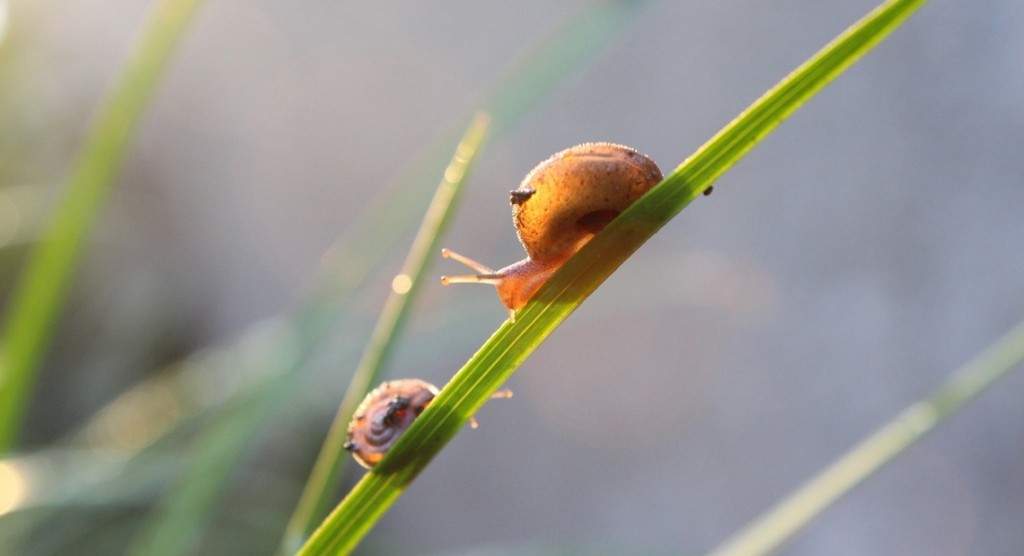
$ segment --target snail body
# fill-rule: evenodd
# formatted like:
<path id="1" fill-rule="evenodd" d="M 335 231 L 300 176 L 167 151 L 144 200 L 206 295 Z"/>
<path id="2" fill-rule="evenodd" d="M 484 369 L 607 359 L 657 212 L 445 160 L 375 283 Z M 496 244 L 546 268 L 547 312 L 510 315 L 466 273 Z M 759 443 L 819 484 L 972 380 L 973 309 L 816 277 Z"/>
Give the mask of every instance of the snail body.
<path id="1" fill-rule="evenodd" d="M 396 441 L 437 395 L 440 391 L 434 385 L 419 379 L 402 379 L 385 382 L 367 394 L 356 410 L 348 428 L 348 439 L 344 446 L 353 456 L 359 464 L 368 469 L 377 465 Z M 512 396 L 511 390 L 501 390 L 492 395 L 492 398 L 508 398 Z M 476 429 L 476 421 L 471 416 L 470 425 Z"/>
<path id="2" fill-rule="evenodd" d="M 629 147 L 610 143 L 584 143 L 557 153 L 534 168 L 510 195 L 514 224 L 517 235 L 527 254 L 527 258 L 497 271 L 446 249 L 441 251 L 443 256 L 463 263 L 477 271 L 477 275 L 442 277 L 442 284 L 462 282 L 494 284 L 513 321 L 516 314 L 558 268 L 621 212 L 662 180 L 661 171 L 651 159 Z"/>

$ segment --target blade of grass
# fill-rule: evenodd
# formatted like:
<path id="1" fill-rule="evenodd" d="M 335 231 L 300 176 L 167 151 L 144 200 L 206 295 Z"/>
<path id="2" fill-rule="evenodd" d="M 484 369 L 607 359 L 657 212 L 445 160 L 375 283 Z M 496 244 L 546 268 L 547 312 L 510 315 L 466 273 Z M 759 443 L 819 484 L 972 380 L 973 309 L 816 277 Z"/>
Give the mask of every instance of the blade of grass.
<path id="1" fill-rule="evenodd" d="M 119 81 L 99 111 L 69 181 L 68 189 L 56 209 L 48 229 L 30 253 L 12 293 L 0 336 L 0 454 L 9 451 L 15 442 L 26 405 L 31 395 L 37 371 L 69 288 L 72 273 L 93 225 L 112 186 L 131 139 L 143 115 L 156 83 L 199 4 L 199 0 L 163 0 L 155 6 L 132 58 L 127 62 Z"/>
<path id="2" fill-rule="evenodd" d="M 383 367 L 391 354 L 396 338 L 401 332 L 410 307 L 422 286 L 422 280 L 426 270 L 435 259 L 440 245 L 440 236 L 448 226 L 461 194 L 461 186 L 470 167 L 485 138 L 490 119 L 482 113 L 475 117 L 460 144 L 429 207 L 409 253 L 398 276 L 355 371 L 291 519 L 285 531 L 282 548 L 285 553 L 293 553 L 300 547 L 314 527 L 324 516 L 328 499 L 332 496 L 337 478 L 342 466 L 348 424 L 357 406 L 370 387 L 378 381 Z"/>
<path id="3" fill-rule="evenodd" d="M 468 362 L 402 436 L 379 465 L 367 473 L 319 527 L 299 553 L 304 556 L 349 553 L 417 475 L 524 360 L 566 317 L 637 248 L 702 192 L 793 111 L 907 19 L 926 0 L 891 0 L 880 5 L 771 89 L 697 151 L 660 184 L 622 214 L 555 273 L 517 317 L 517 323 L 505 322 Z"/>
<path id="4" fill-rule="evenodd" d="M 1003 337 L 957 371 L 939 388 L 926 398 L 908 407 L 893 419 L 799 488 L 711 552 L 711 556 L 752 556 L 774 553 L 802 529 L 856 486 L 887 464 L 984 391 L 1024 363 L 1024 322 L 1021 322 Z"/>

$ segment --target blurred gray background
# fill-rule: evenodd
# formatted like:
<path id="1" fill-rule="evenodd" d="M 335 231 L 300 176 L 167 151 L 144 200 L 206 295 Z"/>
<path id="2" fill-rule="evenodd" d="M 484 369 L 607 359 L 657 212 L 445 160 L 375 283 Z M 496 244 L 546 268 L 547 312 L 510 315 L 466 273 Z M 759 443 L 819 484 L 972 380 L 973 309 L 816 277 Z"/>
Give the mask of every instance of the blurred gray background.
<path id="1" fill-rule="evenodd" d="M 575 549 L 638 553 L 698 553 L 714 546 L 912 402 L 1024 317 L 1024 4 L 1017 0 L 933 1 L 888 40 L 810 102 L 641 249 L 523 365 L 508 385 L 517 395 L 482 409 L 479 430 L 460 432 L 367 538 L 363 553 L 513 554 Z M 128 387 L 194 351 L 228 342 L 293 307 L 328 247 L 424 145 L 465 124 L 482 96 L 528 49 L 573 19 L 586 2 L 380 2 L 207 0 L 160 85 L 81 270 L 33 405 L 24 446 L 37 449 L 57 441 Z M 636 146 L 669 171 L 775 82 L 876 4 L 871 1 L 650 2 L 599 52 L 515 126 L 486 144 L 445 245 L 496 267 L 523 258 L 510 222 L 507 193 L 538 162 L 557 150 L 585 141 L 606 140 Z M 1016 373 L 835 506 L 784 551 L 788 554 L 1021 554 L 1024 547 L 1024 378 Z M 7 36 L 0 46 L 0 193 L 44 201 L 60 192 L 96 105 L 108 90 L 151 3 L 125 0 L 12 1 Z M 256 468 L 234 481 L 205 552 L 270 553 L 356 361 L 326 356 L 300 426 L 273 425 L 248 456 Z M 443 384 L 506 317 L 491 287 L 442 287 L 433 279 L 418 302 L 389 378 L 415 376 Z M 356 343 L 365 339 L 404 255 L 406 238 L 375 273 L 343 334 Z M 25 239 L 10 231 L 0 254 L 0 293 L 8 293 Z M 463 272 L 455 263 L 438 260 L 432 274 Z M 401 222 L 407 238 L 417 222 Z"/>

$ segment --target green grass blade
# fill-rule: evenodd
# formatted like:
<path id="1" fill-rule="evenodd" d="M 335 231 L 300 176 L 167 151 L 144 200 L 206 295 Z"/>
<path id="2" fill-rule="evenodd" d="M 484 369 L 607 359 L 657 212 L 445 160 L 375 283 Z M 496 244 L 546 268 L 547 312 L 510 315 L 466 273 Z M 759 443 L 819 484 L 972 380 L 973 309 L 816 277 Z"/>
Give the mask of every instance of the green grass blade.
<path id="1" fill-rule="evenodd" d="M 529 355 L 592 291 L 645 241 L 687 205 L 794 110 L 885 37 L 923 4 L 925 0 L 897 0 L 886 2 L 859 21 L 774 87 L 690 157 L 659 185 L 627 210 L 570 259 L 518 314 L 516 324 L 506 322 L 467 363 L 404 434 L 380 464 L 365 475 L 344 500 L 336 507 L 299 552 L 303 555 L 344 554 L 350 552 L 416 476 Z"/>
<path id="2" fill-rule="evenodd" d="M 134 132 L 140 121 L 159 77 L 199 4 L 198 0 L 162 0 L 151 14 L 141 41 L 128 62 L 117 84 L 97 114 L 88 137 L 70 177 L 67 191 L 55 211 L 51 224 L 30 254 L 12 293 L 0 335 L 0 454 L 10 450 L 15 442 L 27 402 L 31 395 L 37 371 L 69 288 L 71 276 L 86 240 L 110 190 Z"/>
<path id="3" fill-rule="evenodd" d="M 1024 321 L 956 372 L 938 389 L 926 398 L 912 405 L 764 514 L 711 552 L 712 556 L 753 556 L 773 553 L 808 524 L 852 489 L 919 440 L 981 393 L 1024 363 Z"/>
<path id="4" fill-rule="evenodd" d="M 327 502 L 331 496 L 346 453 L 343 446 L 347 438 L 347 426 L 357 406 L 370 388 L 378 381 L 383 367 L 390 355 L 396 338 L 400 333 L 409 309 L 422 285 L 425 272 L 436 258 L 440 245 L 440 237 L 447 227 L 461 195 L 461 187 L 475 157 L 483 143 L 489 124 L 489 117 L 478 113 L 460 142 L 429 207 L 409 253 L 396 280 L 395 284 L 354 373 L 310 476 L 304 488 L 296 509 L 286 529 L 282 548 L 285 553 L 295 553 L 325 514 Z"/>

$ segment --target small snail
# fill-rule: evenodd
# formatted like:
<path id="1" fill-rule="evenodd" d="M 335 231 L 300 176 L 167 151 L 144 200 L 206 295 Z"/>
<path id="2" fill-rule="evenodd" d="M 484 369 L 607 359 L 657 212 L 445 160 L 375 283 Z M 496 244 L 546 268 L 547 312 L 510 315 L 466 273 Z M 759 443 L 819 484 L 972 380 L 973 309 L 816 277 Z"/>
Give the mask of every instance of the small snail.
<path id="1" fill-rule="evenodd" d="M 662 180 L 661 171 L 651 159 L 629 147 L 610 143 L 586 143 L 561 151 L 538 165 L 524 179 L 518 188 L 510 193 L 514 225 L 519 239 L 527 253 L 528 258 L 496 271 L 467 257 L 442 249 L 442 256 L 454 259 L 477 271 L 478 275 L 442 277 L 442 284 L 462 283 L 482 283 L 495 285 L 501 300 L 509 311 L 511 320 L 515 321 L 515 314 L 565 261 L 622 211 Z"/>
<path id="2" fill-rule="evenodd" d="M 368 469 L 377 465 L 398 438 L 424 410 L 440 391 L 433 385 L 418 379 L 404 379 L 385 382 L 368 394 L 357 408 L 348 428 L 348 440 L 343 447 L 351 452 L 358 463 Z M 511 390 L 502 390 L 495 393 L 491 398 L 504 397 L 511 397 Z M 476 421 L 471 419 L 471 427 L 476 428 Z"/>

